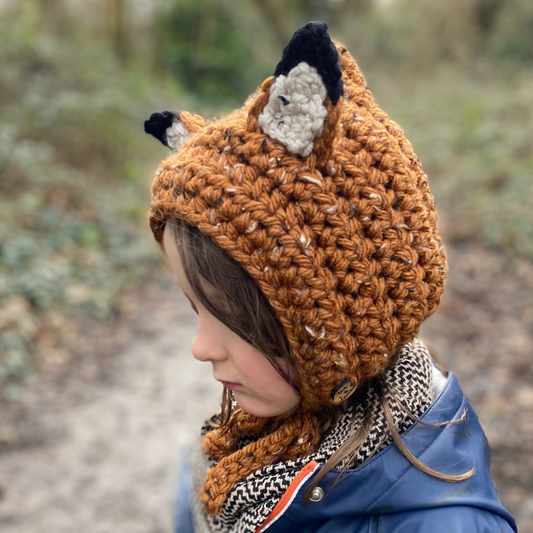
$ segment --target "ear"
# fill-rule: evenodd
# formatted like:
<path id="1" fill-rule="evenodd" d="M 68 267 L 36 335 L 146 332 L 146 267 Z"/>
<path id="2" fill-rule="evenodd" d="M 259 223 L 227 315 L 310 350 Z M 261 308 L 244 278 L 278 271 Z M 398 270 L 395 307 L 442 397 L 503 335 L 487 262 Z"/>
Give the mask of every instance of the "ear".
<path id="1" fill-rule="evenodd" d="M 297 30 L 284 50 L 282 59 L 277 66 L 273 77 L 266 80 L 261 87 L 262 92 L 252 106 L 250 112 L 257 117 L 257 123 L 262 132 L 281 143 L 293 154 L 306 157 L 317 148 L 315 141 L 320 138 L 326 145 L 330 145 L 333 139 L 335 127 L 339 119 L 343 90 L 342 72 L 339 63 L 339 54 L 327 31 L 327 24 L 323 22 L 311 22 Z"/>
<path id="2" fill-rule="evenodd" d="M 191 114 L 185 111 L 181 112 L 167 111 L 160 113 L 154 113 L 144 124 L 145 132 L 152 135 L 160 141 L 161 143 L 170 148 L 175 152 L 179 150 L 188 137 L 205 126 L 205 121 L 201 116 Z"/>

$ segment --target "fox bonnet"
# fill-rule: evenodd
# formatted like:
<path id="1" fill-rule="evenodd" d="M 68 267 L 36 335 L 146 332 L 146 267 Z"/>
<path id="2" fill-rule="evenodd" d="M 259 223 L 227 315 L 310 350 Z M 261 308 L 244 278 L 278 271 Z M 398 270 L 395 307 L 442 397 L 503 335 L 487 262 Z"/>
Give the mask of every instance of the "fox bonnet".
<path id="1" fill-rule="evenodd" d="M 260 467 L 286 459 L 308 455 L 320 440 L 316 412 L 344 401 L 363 380 L 379 375 L 392 365 L 400 349 L 415 338 L 423 321 L 436 310 L 444 287 L 447 267 L 446 255 L 437 227 L 437 217 L 427 177 L 403 132 L 374 101 L 361 72 L 346 49 L 330 39 L 325 22 L 311 22 L 294 33 L 275 71 L 246 102 L 243 107 L 209 124 L 199 116 L 181 112 L 182 145 L 160 165 L 153 183 L 150 224 L 156 239 L 161 243 L 165 222 L 177 217 L 199 228 L 243 266 L 269 300 L 283 328 L 297 364 L 302 400 L 296 412 L 280 427 L 239 450 L 238 437 L 263 431 L 267 422 L 236 409 L 227 425 L 204 436 L 204 453 L 220 461 L 208 473 L 201 498 L 207 513 L 218 514 L 226 495 L 235 483 Z"/>

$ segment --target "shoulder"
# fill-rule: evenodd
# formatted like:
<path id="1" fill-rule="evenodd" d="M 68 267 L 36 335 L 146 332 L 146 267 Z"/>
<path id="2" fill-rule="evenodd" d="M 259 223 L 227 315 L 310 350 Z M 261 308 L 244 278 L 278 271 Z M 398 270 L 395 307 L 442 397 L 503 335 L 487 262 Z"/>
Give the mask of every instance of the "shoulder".
<path id="1" fill-rule="evenodd" d="M 373 526 L 368 529 L 372 532 L 386 531 L 390 533 L 414 533 L 430 531 L 434 533 L 447 533 L 451 531 L 455 533 L 512 533 L 516 531 L 509 522 L 499 515 L 488 510 L 468 505 L 458 505 L 426 509 L 420 509 L 402 513 L 385 514 L 374 517 Z"/>
<path id="2" fill-rule="evenodd" d="M 473 506 L 465 506 L 457 505 L 439 508 L 421 509 L 398 513 L 389 513 L 370 515 L 341 515 L 325 520 L 317 518 L 313 520 L 301 520 L 278 524 L 282 527 L 273 527 L 271 533 L 291 533 L 296 530 L 308 533 L 428 533 L 516 533 L 516 529 L 506 520 L 501 516 L 484 509 L 480 509 Z"/>
<path id="3" fill-rule="evenodd" d="M 451 372 L 446 382 L 433 402 L 420 419 L 428 425 L 416 423 L 403 434 L 402 438 L 412 454 L 424 464 L 438 472 L 449 475 L 463 474 L 474 466 L 474 476 L 459 482 L 450 482 L 433 477 L 413 466 L 394 444 L 389 446 L 355 469 L 344 471 L 342 478 L 338 480 L 339 471 L 329 471 L 320 482 L 321 497 L 306 504 L 303 497 L 320 467 L 303 476 L 287 500 L 288 505 L 271 523 L 270 533 L 288 532 L 302 526 L 298 531 L 349 533 L 386 531 L 392 533 L 434 532 L 475 533 L 498 531 L 509 533 L 517 530 L 513 518 L 502 505 L 490 474 L 490 456 L 487 441 L 476 415 Z"/>

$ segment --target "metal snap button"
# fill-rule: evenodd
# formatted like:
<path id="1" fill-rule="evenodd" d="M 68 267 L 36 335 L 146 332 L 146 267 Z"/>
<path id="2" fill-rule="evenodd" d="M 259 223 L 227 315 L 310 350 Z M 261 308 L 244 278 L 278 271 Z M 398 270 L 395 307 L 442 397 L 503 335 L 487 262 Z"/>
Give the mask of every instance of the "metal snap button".
<path id="1" fill-rule="evenodd" d="M 311 501 L 316 502 L 318 502 L 322 500 L 324 496 L 324 491 L 321 487 L 317 487 L 313 489 L 313 490 L 310 497 Z"/>

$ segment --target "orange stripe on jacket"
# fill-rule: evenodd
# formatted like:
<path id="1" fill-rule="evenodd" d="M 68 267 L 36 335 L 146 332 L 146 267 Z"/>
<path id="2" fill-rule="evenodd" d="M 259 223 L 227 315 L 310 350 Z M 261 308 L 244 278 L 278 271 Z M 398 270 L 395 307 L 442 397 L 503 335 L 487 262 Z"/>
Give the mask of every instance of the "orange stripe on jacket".
<path id="1" fill-rule="evenodd" d="M 282 497 L 263 524 L 257 529 L 255 533 L 261 533 L 264 531 L 282 515 L 293 501 L 299 490 L 308 478 L 315 472 L 319 465 L 320 464 L 313 460 L 301 469 Z"/>

